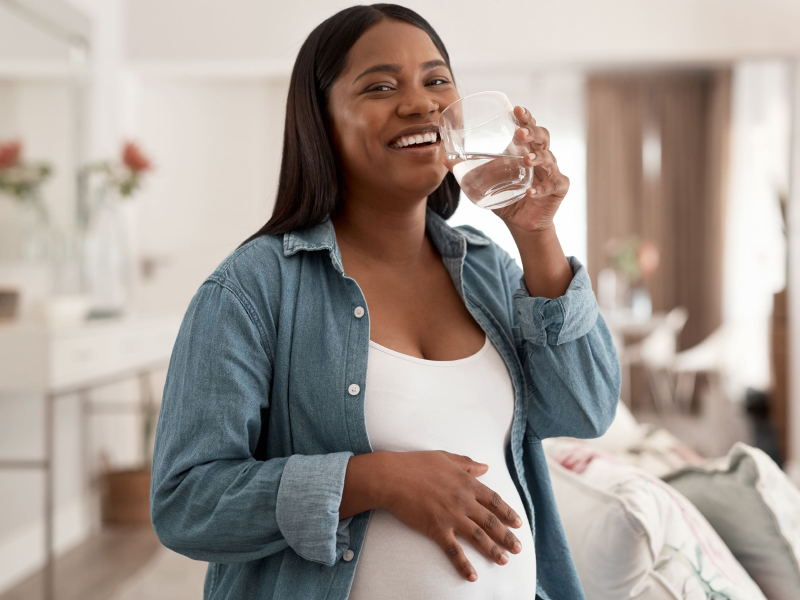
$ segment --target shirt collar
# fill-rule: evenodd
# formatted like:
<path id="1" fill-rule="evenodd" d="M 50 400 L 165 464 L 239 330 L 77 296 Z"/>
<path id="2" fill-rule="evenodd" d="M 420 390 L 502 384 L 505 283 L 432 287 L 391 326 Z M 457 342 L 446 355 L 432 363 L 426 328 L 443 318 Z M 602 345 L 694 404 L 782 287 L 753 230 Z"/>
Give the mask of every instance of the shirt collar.
<path id="1" fill-rule="evenodd" d="M 429 234 L 431 239 L 438 250 L 443 256 L 456 257 L 461 254 L 462 240 L 469 244 L 481 246 L 489 245 L 491 241 L 482 235 L 463 229 L 458 229 L 449 225 L 446 220 L 439 215 L 429 207 L 427 207 L 426 214 L 426 230 Z"/>
<path id="2" fill-rule="evenodd" d="M 335 267 L 343 272 L 341 264 L 341 255 L 336 241 L 335 230 L 328 216 L 322 222 L 310 228 L 299 230 L 295 230 L 285 233 L 283 237 L 284 255 L 288 257 L 302 250 L 311 251 L 327 249 L 330 253 Z M 426 206 L 426 230 L 437 249 L 443 256 L 454 257 L 461 255 L 462 240 L 469 244 L 483 246 L 491 244 L 489 239 L 467 230 L 453 228 L 439 215 L 430 208 Z"/>

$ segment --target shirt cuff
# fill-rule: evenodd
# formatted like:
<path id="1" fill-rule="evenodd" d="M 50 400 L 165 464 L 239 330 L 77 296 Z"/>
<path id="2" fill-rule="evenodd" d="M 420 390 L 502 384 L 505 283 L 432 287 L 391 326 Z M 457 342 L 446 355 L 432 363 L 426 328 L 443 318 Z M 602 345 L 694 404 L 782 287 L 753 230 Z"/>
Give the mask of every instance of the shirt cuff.
<path id="1" fill-rule="evenodd" d="M 349 525 L 352 517 L 339 521 L 339 510 L 343 491 L 345 474 L 352 451 L 318 455 L 292 455 L 286 462 L 278 490 L 276 506 L 276 518 L 279 529 L 291 548 L 304 559 L 330 566 L 334 565 L 341 557 L 345 548 L 349 545 Z"/>
<path id="2" fill-rule="evenodd" d="M 520 278 L 520 288 L 513 293 L 513 300 L 516 320 L 523 338 L 537 345 L 560 345 L 577 339 L 587 334 L 595 325 L 598 313 L 597 302 L 591 286 L 591 281 L 585 268 L 575 257 L 567 257 L 573 272 L 573 278 L 565 294 L 559 298 L 551 299 L 530 296 L 526 286 L 524 275 Z"/>

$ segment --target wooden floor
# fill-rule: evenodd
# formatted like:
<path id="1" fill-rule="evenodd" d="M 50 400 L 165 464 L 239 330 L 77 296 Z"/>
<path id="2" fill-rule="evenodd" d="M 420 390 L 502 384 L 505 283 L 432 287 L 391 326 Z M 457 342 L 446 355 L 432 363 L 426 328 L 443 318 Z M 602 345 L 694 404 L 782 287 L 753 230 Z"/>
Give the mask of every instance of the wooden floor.
<path id="1" fill-rule="evenodd" d="M 150 527 L 107 529 L 59 557 L 56 562 L 56 600 L 107 600 L 135 573 L 151 558 L 160 547 L 160 543 Z M 0 600 L 38 600 L 43 597 L 43 582 L 42 573 L 38 572 L 0 596 Z"/>

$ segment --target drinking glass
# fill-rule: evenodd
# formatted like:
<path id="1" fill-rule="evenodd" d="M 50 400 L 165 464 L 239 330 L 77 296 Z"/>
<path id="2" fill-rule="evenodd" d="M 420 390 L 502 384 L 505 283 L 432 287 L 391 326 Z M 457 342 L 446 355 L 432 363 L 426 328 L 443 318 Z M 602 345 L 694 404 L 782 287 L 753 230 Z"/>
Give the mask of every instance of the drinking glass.
<path id="1" fill-rule="evenodd" d="M 439 116 L 439 131 L 445 150 L 447 168 L 453 173 L 466 196 L 479 207 L 491 209 L 507 206 L 521 199 L 533 181 L 533 167 L 526 166 L 523 162 L 524 156 L 531 152 L 527 143 L 516 143 L 514 133 L 520 125 L 513 113 L 513 107 L 506 95 L 498 91 L 483 91 L 464 96 L 447 107 Z"/>

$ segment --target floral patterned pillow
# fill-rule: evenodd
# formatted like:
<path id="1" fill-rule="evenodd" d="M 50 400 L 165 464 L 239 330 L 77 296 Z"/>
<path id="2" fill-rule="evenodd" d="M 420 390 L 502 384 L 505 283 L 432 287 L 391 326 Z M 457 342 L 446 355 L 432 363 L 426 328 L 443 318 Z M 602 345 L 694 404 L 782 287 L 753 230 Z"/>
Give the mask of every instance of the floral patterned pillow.
<path id="1" fill-rule="evenodd" d="M 716 530 L 742 565 L 771 600 L 800 600 L 800 492 L 766 453 L 743 443 L 736 443 L 726 457 L 708 461 L 703 467 L 688 467 L 670 475 L 664 479 L 690 499 Z"/>
<path id="2" fill-rule="evenodd" d="M 562 441 L 557 449 L 552 443 L 546 445 L 554 494 L 577 570 L 588 600 L 766 600 L 761 591 L 699 511 L 679 492 L 656 477 L 609 454 L 578 441 L 568 445 Z"/>
<path id="3" fill-rule="evenodd" d="M 604 437 L 582 440 L 566 437 L 544 439 L 543 444 L 552 448 L 561 445 L 571 446 L 577 443 L 582 443 L 607 455 L 611 454 L 623 462 L 638 467 L 654 476 L 661 478 L 671 473 L 688 466 L 698 466 L 706 463 L 706 459 L 698 454 L 666 429 L 648 424 L 640 424 L 639 428 L 640 434 L 636 439 L 629 440 L 625 447 L 609 447 Z"/>

